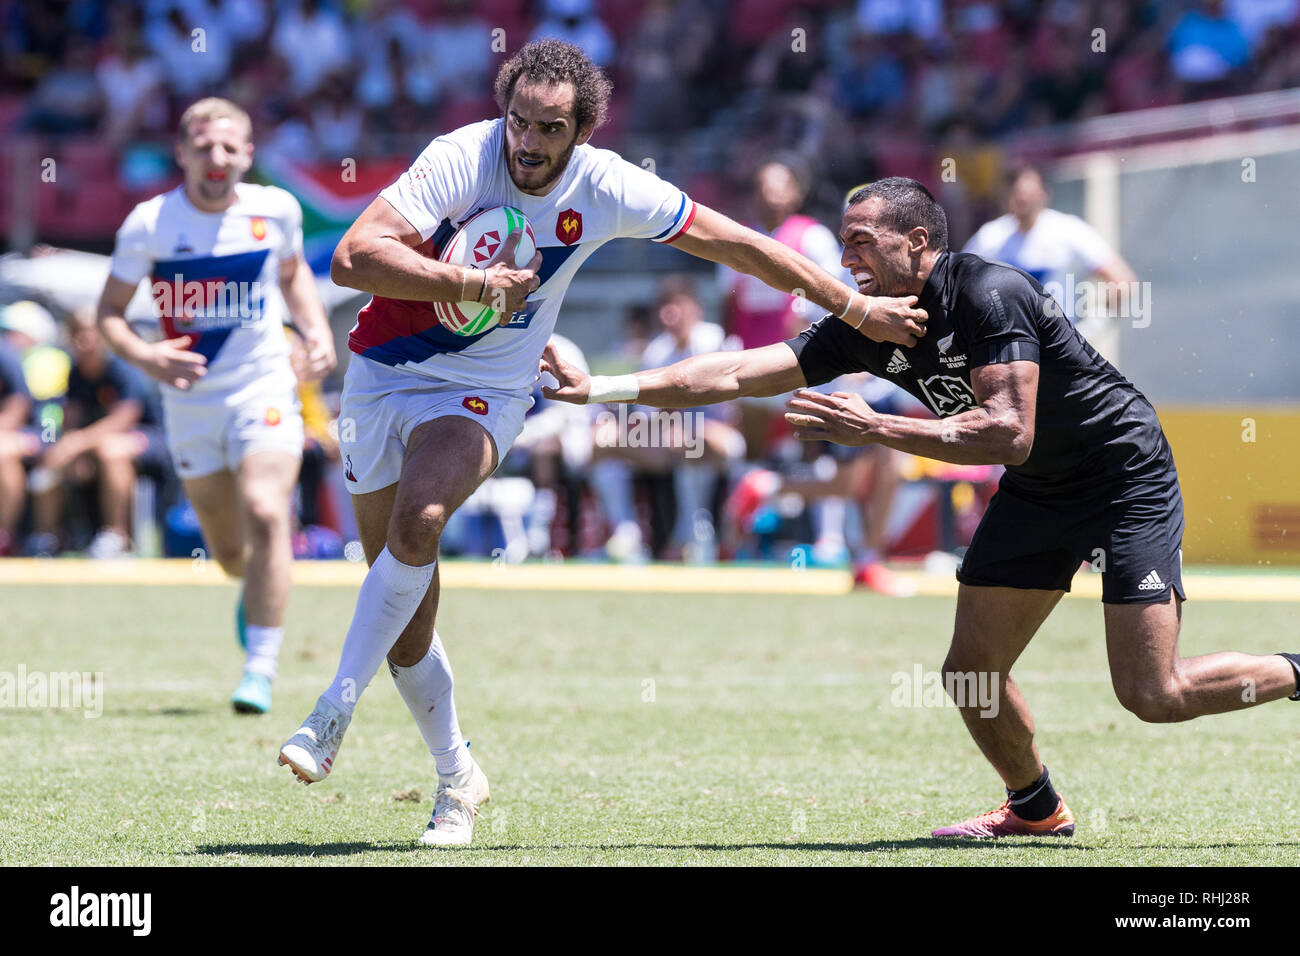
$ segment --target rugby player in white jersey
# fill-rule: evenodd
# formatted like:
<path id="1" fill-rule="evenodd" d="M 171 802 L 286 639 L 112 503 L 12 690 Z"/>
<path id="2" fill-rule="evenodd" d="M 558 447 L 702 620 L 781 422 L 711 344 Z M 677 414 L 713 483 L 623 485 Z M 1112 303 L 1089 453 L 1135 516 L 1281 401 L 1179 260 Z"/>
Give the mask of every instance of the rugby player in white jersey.
<path id="1" fill-rule="evenodd" d="M 229 101 L 209 97 L 190 106 L 182 117 L 175 152 L 185 183 L 136 206 L 120 228 L 98 314 L 100 329 L 115 352 L 162 383 L 165 426 L 172 459 L 199 519 L 206 547 L 229 576 L 244 580 L 236 624 L 246 655 L 243 676 L 231 700 L 238 713 L 266 713 L 270 708 L 290 584 L 291 561 L 290 510 L 302 453 L 303 429 L 284 326 L 286 305 L 309 354 L 307 375 L 322 378 L 337 364 L 331 333 L 310 269 L 302 255 L 301 210 L 295 198 L 280 188 L 241 183 L 253 156 L 249 115 Z M 140 281 L 146 277 L 163 333 L 161 341 L 147 342 L 132 330 L 123 316 Z"/>
<path id="2" fill-rule="evenodd" d="M 333 280 L 373 294 L 349 337 L 353 355 L 346 377 L 340 417 L 341 453 L 370 570 L 363 584 L 335 678 L 301 728 L 282 746 L 279 758 L 306 784 L 328 775 L 358 698 L 384 659 L 436 762 L 439 781 L 432 818 L 420 841 L 429 845 L 468 844 L 479 807 L 489 796 L 488 780 L 469 754 L 458 725 L 448 656 L 434 626 L 439 590 L 436 565 L 440 536 L 448 518 L 495 469 L 522 428 L 542 351 L 554 329 L 563 295 L 578 268 L 601 244 L 621 236 L 671 242 L 684 251 L 753 275 L 787 292 L 795 289 L 872 338 L 910 345 L 925 332 L 914 299 L 869 298 L 847 287 L 793 250 L 692 201 L 677 188 L 613 153 L 586 145 L 605 113 L 611 84 L 577 47 L 552 39 L 528 44 L 501 67 L 494 89 L 503 117 L 466 126 L 435 139 L 402 177 L 382 192 L 345 235 L 334 254 Z M 479 210 L 504 204 L 519 208 L 531 221 L 540 251 L 525 270 L 511 267 L 517 234 L 482 272 L 437 261 L 437 254 L 459 225 Z M 441 327 L 430 303 L 470 299 L 498 305 L 502 323 L 479 335 L 457 336 Z"/>

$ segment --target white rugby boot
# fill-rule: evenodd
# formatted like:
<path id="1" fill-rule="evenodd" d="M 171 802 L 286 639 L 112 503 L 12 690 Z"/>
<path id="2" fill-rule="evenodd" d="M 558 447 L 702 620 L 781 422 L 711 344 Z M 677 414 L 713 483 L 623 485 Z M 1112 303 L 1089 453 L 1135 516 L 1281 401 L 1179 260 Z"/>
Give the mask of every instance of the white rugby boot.
<path id="1" fill-rule="evenodd" d="M 278 763 L 289 767 L 302 784 L 308 784 L 322 780 L 329 774 L 343 737 L 351 718 L 321 697 L 313 711 L 298 730 L 280 749 Z"/>
<path id="2" fill-rule="evenodd" d="M 486 776 L 473 760 L 470 782 L 462 788 L 440 785 L 436 793 L 432 817 L 419 843 L 430 846 L 465 846 L 471 843 L 475 819 L 479 812 L 479 807 L 489 800 L 489 785 Z"/>

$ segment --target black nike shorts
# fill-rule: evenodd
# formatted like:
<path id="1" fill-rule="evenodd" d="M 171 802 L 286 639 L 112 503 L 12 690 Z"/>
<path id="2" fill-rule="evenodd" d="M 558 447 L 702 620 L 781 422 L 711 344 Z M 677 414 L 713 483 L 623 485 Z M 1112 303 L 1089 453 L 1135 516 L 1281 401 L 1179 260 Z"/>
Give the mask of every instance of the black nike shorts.
<path id="1" fill-rule="evenodd" d="M 1167 603 L 1171 587 L 1185 601 L 1181 573 L 1184 520 L 1183 503 L 1173 462 L 1169 460 L 1166 466 L 1146 474 L 1120 480 L 1091 495 L 1027 499 L 1008 486 L 1005 476 L 989 505 L 957 572 L 957 580 L 968 585 L 1070 591 L 1072 577 L 1085 561 L 1102 574 L 1104 604 Z"/>

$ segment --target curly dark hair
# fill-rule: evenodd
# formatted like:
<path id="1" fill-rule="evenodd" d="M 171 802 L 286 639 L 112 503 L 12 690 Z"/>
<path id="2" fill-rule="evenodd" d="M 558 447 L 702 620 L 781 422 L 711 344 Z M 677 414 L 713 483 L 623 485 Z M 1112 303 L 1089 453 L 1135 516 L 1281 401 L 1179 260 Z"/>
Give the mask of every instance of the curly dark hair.
<path id="1" fill-rule="evenodd" d="M 595 129 L 604 123 L 613 82 L 577 46 L 557 39 L 542 39 L 527 44 L 500 67 L 494 85 L 495 100 L 504 115 L 519 79 L 526 75 L 530 81 L 546 84 L 571 83 L 575 91 L 575 118 L 580 129 L 588 125 Z"/>

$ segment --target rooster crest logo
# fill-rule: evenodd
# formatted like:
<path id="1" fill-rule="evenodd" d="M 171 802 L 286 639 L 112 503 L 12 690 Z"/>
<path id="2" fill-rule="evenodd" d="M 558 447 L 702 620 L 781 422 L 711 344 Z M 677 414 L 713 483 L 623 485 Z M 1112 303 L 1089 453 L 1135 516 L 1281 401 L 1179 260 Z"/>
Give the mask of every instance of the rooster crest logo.
<path id="1" fill-rule="evenodd" d="M 567 246 L 577 242 L 582 236 L 582 214 L 576 210 L 571 208 L 559 214 L 557 218 L 556 231 L 557 238 Z"/>

